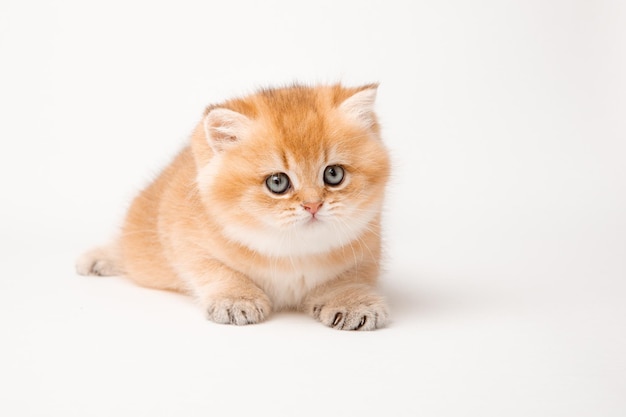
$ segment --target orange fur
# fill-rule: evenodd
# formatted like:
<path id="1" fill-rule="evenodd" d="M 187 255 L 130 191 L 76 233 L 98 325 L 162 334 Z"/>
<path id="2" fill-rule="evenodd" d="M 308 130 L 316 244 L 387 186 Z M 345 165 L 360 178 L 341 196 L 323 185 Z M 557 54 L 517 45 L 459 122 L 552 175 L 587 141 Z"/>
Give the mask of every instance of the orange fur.
<path id="1" fill-rule="evenodd" d="M 388 155 L 379 137 L 379 127 L 372 109 L 376 85 L 348 89 L 339 85 L 313 87 L 295 86 L 263 90 L 250 96 L 208 107 L 186 146 L 154 182 L 139 194 L 131 205 L 120 237 L 115 244 L 86 253 L 77 264 L 79 273 L 92 274 L 122 273 L 142 286 L 185 292 L 194 296 L 212 320 L 222 323 L 244 324 L 262 321 L 274 310 L 295 309 L 305 311 L 328 326 L 345 329 L 368 330 L 383 326 L 387 319 L 387 307 L 374 288 L 379 272 L 380 250 L 380 212 L 389 170 Z M 283 194 L 274 194 L 266 187 L 265 178 L 276 173 L 288 174 L 292 186 Z M 324 168 L 338 165 L 345 170 L 344 182 L 335 186 L 324 184 Z M 308 210 L 311 206 L 318 210 L 314 217 Z"/>

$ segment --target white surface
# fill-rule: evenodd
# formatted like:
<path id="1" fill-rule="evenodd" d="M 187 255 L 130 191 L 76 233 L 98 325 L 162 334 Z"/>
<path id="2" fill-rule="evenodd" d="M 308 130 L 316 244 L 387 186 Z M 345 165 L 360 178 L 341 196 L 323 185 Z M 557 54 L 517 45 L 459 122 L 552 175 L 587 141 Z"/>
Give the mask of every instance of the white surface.
<path id="1" fill-rule="evenodd" d="M 0 2 L 0 243 L 2 274 L 0 281 L 0 415 L 127 416 L 261 415 L 292 416 L 626 416 L 626 163 L 626 9 L 623 1 L 337 2 L 307 2 L 130 2 Z M 81 251 L 112 236 L 133 194 L 170 159 L 196 123 L 205 105 L 264 86 L 294 81 L 381 82 L 377 105 L 396 167 L 386 210 L 387 265 L 382 288 L 392 304 L 393 322 L 387 329 L 365 334 L 333 331 L 299 314 L 276 314 L 265 324 L 236 328 L 209 323 L 187 297 L 142 289 L 120 278 L 85 278 L 74 275 L 72 262 Z"/>

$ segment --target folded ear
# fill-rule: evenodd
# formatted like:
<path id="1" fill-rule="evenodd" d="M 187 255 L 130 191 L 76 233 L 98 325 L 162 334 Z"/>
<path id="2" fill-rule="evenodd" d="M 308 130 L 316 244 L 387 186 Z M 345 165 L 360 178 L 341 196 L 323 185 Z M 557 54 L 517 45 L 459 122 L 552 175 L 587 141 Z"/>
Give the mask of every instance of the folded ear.
<path id="1" fill-rule="evenodd" d="M 218 153 L 239 141 L 246 136 L 251 124 L 251 120 L 243 114 L 224 108 L 215 108 L 210 110 L 205 117 L 203 122 L 206 139 L 213 150 Z"/>
<path id="2" fill-rule="evenodd" d="M 376 120 L 374 111 L 374 107 L 377 91 L 377 87 L 375 84 L 357 92 L 345 100 L 340 104 L 339 109 L 350 119 L 364 128 L 369 129 L 375 124 Z"/>

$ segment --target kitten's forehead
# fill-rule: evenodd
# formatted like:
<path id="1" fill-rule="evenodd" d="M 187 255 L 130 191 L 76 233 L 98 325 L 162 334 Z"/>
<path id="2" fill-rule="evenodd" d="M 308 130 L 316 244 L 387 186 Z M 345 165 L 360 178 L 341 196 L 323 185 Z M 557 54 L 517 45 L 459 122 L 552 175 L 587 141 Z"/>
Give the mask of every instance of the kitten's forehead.
<path id="1" fill-rule="evenodd" d="M 300 100 L 293 100 L 287 103 L 283 102 L 272 103 L 257 121 L 262 138 L 273 155 L 274 153 L 273 164 L 279 164 L 286 169 L 293 170 L 299 169 L 309 171 L 313 169 L 317 170 L 320 165 L 327 161 L 334 148 L 330 127 L 333 108 L 327 108 L 314 97 L 307 97 Z"/>
<path id="2" fill-rule="evenodd" d="M 297 188 L 301 185 L 309 184 L 313 180 L 318 178 L 321 171 L 329 162 L 328 155 L 333 155 L 335 151 L 325 152 L 320 149 L 316 152 L 309 152 L 303 153 L 301 149 L 294 149 L 286 147 L 275 148 L 267 152 L 262 171 L 267 174 L 273 172 L 284 172 L 288 174 Z"/>
<path id="3" fill-rule="evenodd" d="M 245 160 L 250 162 L 255 166 L 258 173 L 268 174 L 274 172 L 297 173 L 297 176 L 307 180 L 314 178 L 321 179 L 320 172 L 329 164 L 349 164 L 359 159 L 360 150 L 364 144 L 363 137 L 366 132 L 359 126 L 346 118 L 345 114 L 339 107 L 345 99 L 355 93 L 356 89 L 345 89 L 339 86 L 331 86 L 316 88 L 298 86 L 281 89 L 265 90 L 254 95 L 227 103 L 227 107 L 244 115 L 252 121 L 247 139 L 239 149 L 245 156 Z"/>

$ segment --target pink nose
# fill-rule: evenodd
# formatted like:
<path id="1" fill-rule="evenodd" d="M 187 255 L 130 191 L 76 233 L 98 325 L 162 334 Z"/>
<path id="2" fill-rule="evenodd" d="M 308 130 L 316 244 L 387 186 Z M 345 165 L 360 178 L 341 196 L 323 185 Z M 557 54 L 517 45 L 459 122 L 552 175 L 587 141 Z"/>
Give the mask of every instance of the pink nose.
<path id="1" fill-rule="evenodd" d="M 311 215 L 315 215 L 316 214 L 323 203 L 322 201 L 317 201 L 319 202 L 306 202 L 302 204 L 302 205 L 306 211 L 310 213 Z"/>

